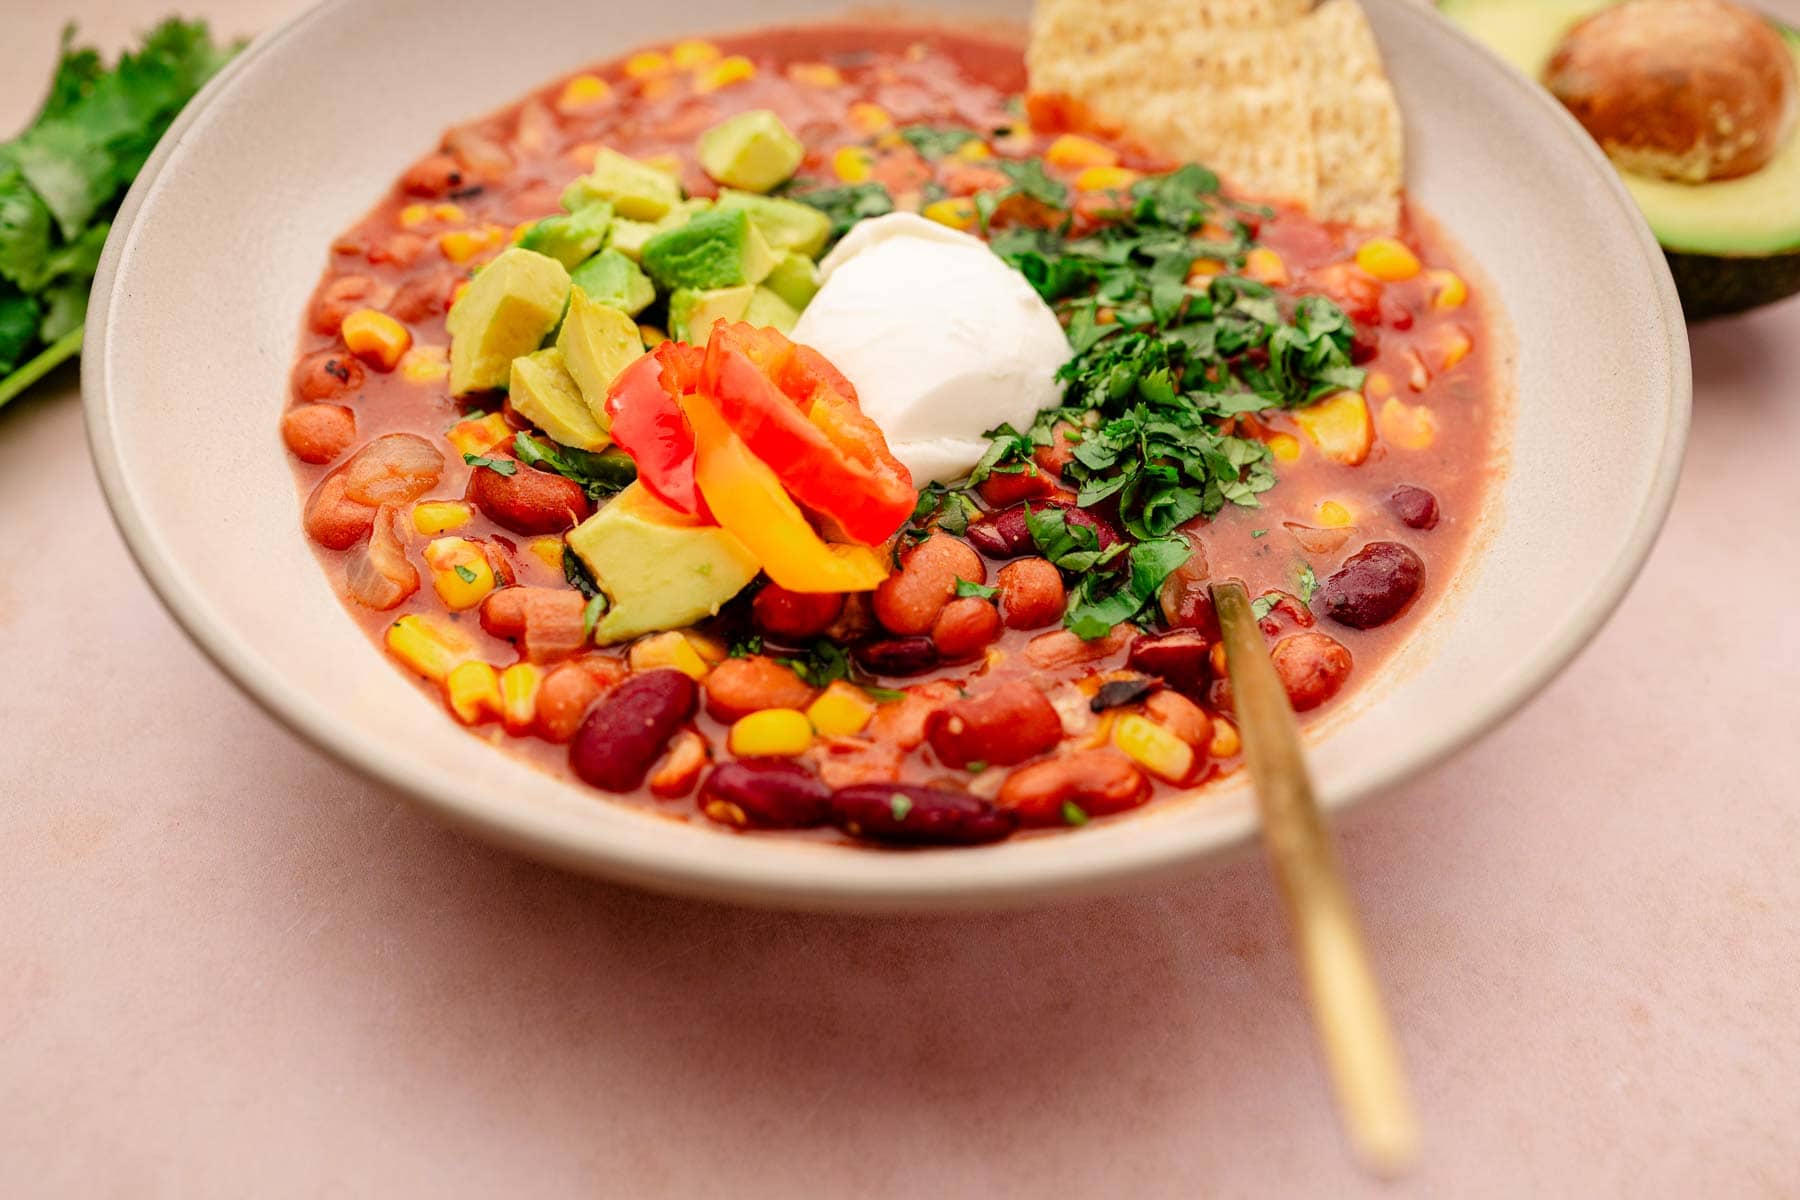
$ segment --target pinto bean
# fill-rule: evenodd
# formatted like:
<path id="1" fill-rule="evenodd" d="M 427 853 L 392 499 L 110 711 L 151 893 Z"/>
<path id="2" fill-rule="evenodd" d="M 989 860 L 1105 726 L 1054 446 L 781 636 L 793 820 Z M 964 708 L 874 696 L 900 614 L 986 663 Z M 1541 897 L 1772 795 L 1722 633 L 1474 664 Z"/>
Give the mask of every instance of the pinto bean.
<path id="1" fill-rule="evenodd" d="M 366 251 L 366 258 L 372 264 L 392 264 L 403 268 L 413 266 L 431 244 L 421 236 L 408 232 L 394 232 L 375 241 Z"/>
<path id="2" fill-rule="evenodd" d="M 1017 559 L 1001 568 L 997 576 L 998 598 L 1005 625 L 1017 629 L 1031 629 L 1050 624 L 1061 618 L 1067 603 L 1066 592 L 1060 573 L 1048 560 L 1040 557 Z"/>
<path id="3" fill-rule="evenodd" d="M 320 481 L 308 498 L 304 511 L 303 526 L 313 541 L 327 549 L 348 550 L 370 532 L 375 519 L 377 507 L 348 499 L 345 493 L 345 477 L 341 468 Z"/>
<path id="4" fill-rule="evenodd" d="M 352 274 L 337 277 L 324 286 L 310 314 L 310 326 L 314 332 L 323 335 L 334 335 L 338 333 L 345 317 L 352 312 L 365 308 L 383 309 L 393 295 L 393 289 L 365 275 Z"/>
<path id="5" fill-rule="evenodd" d="M 1347 560 L 1343 566 L 1326 581 L 1321 592 L 1327 615 L 1341 624 L 1360 629 L 1374 628 L 1386 623 L 1403 612 L 1419 591 L 1424 579 L 1424 566 L 1418 555 L 1401 542 L 1383 541 L 1368 544 Z"/>
<path id="6" fill-rule="evenodd" d="M 297 398 L 306 401 L 332 400 L 360 390 L 365 378 L 365 370 L 360 361 L 352 355 L 336 350 L 325 350 L 306 356 L 297 364 L 293 378 L 293 389 Z"/>
<path id="7" fill-rule="evenodd" d="M 971 762 L 1010 765 L 1053 748 L 1062 738 L 1062 723 L 1054 708 L 1036 685 L 1015 680 L 977 696 L 951 701 L 927 717 L 925 733 L 938 757 L 949 767 L 962 768 Z"/>
<path id="8" fill-rule="evenodd" d="M 574 589 L 534 588 L 515 589 L 523 593 L 524 605 L 523 630 L 517 642 L 528 661 L 541 664 L 558 661 L 578 652 L 587 644 L 588 636 L 585 619 L 586 599 Z"/>
<path id="9" fill-rule="evenodd" d="M 1209 678 L 1209 640 L 1196 629 L 1181 629 L 1160 635 L 1145 635 L 1133 641 L 1127 660 L 1129 667 L 1161 678 L 1171 687 L 1183 692 L 1198 693 L 1204 690 Z"/>
<path id="10" fill-rule="evenodd" d="M 698 695 L 697 685 L 686 674 L 668 668 L 633 675 L 590 711 L 571 742 L 570 763 L 576 774 L 590 785 L 619 794 L 635 790 L 677 729 L 694 714 Z"/>
<path id="11" fill-rule="evenodd" d="M 366 504 L 397 504 L 413 501 L 436 485 L 440 477 L 444 461 L 442 453 L 423 437 L 408 433 L 393 433 L 376 438 L 365 445 L 344 464 L 345 494 L 349 499 Z"/>
<path id="12" fill-rule="evenodd" d="M 394 608 L 419 589 L 420 583 L 419 573 L 406 556 L 406 545 L 400 529 L 401 513 L 394 505 L 383 505 L 376 511 L 368 540 L 352 549 L 345 560 L 346 589 L 351 599 L 371 609 L 385 611 Z"/>
<path id="13" fill-rule="evenodd" d="M 956 688 L 944 680 L 907 688 L 902 699 L 880 705 L 867 731 L 870 738 L 876 742 L 895 746 L 904 751 L 914 750 L 925 740 L 927 723 L 932 715 L 957 695 Z"/>
<path id="14" fill-rule="evenodd" d="M 304 462 L 322 464 L 332 461 L 355 440 L 355 417 L 352 410 L 341 405 L 321 404 L 307 404 L 290 409 L 284 414 L 281 425 L 282 436 L 289 450 Z"/>
<path id="15" fill-rule="evenodd" d="M 1058 490 L 1055 480 L 1033 464 L 1024 464 L 1023 470 L 995 470 L 976 489 L 983 501 L 991 507 L 1002 508 L 1027 500 L 1051 496 Z"/>
<path id="16" fill-rule="evenodd" d="M 953 596 L 958 579 L 979 583 L 986 581 L 986 568 L 979 556 L 965 543 L 947 534 L 938 534 L 927 538 L 903 557 L 900 570 L 881 582 L 873 596 L 875 616 L 885 628 L 896 634 L 917 635 L 929 632 L 939 613 Z"/>
<path id="17" fill-rule="evenodd" d="M 1203 708 L 1177 692 L 1165 690 L 1157 692 L 1146 699 L 1144 709 L 1148 717 L 1194 747 L 1201 748 L 1209 745 L 1213 735 L 1212 721 Z"/>
<path id="18" fill-rule="evenodd" d="M 896 780 L 900 774 L 903 753 L 898 746 L 864 737 L 830 737 L 817 739 L 806 755 L 827 787 L 835 789 L 860 783 Z"/>
<path id="19" fill-rule="evenodd" d="M 1413 529 L 1429 530 L 1436 526 L 1440 517 L 1439 503 L 1434 494 L 1425 488 L 1409 484 L 1401 484 L 1389 496 L 1389 506 L 1404 524 Z"/>
<path id="20" fill-rule="evenodd" d="M 1174 628 L 1198 629 L 1210 636 L 1216 635 L 1217 625 L 1210 592 L 1210 567 L 1204 544 L 1192 532 L 1184 532 L 1183 536 L 1191 547 L 1188 559 L 1165 578 L 1158 595 L 1159 607 L 1167 623 Z"/>
<path id="21" fill-rule="evenodd" d="M 1085 640 L 1068 629 L 1059 629 L 1039 635 L 1027 643 L 1024 653 L 1028 662 L 1041 671 L 1099 660 L 1126 648 L 1138 632 L 1135 626 L 1121 623 L 1106 635 L 1094 640 Z"/>
<path id="22" fill-rule="evenodd" d="M 558 534 L 592 514 L 592 506 L 580 485 L 563 476 L 537 470 L 518 463 L 513 475 L 504 475 L 488 466 L 478 466 L 469 476 L 468 497 L 490 519 L 505 528 L 524 535 Z M 490 452 L 489 459 L 517 462 L 508 455 Z"/>
<path id="23" fill-rule="evenodd" d="M 713 768 L 702 784 L 699 800 L 701 811 L 711 820 L 738 828 L 805 828 L 823 824 L 828 817 L 831 793 L 824 783 L 808 769 L 794 762 L 776 759 L 730 761 Z"/>
<path id="24" fill-rule="evenodd" d="M 482 602 L 479 612 L 479 618 L 482 628 L 491 635 L 509 640 L 517 638 L 524 632 L 526 603 L 525 594 L 528 589 L 520 587 L 504 587 L 491 592 Z"/>
<path id="25" fill-rule="evenodd" d="M 536 721 L 540 735 L 553 743 L 567 743 L 572 739 L 588 712 L 603 693 L 603 687 L 577 662 L 564 662 L 551 669 L 544 677 L 538 691 Z"/>
<path id="26" fill-rule="evenodd" d="M 1332 637 L 1319 632 L 1304 632 L 1287 637 L 1276 643 L 1271 652 L 1272 662 L 1295 711 L 1308 711 L 1331 699 L 1341 688 L 1351 672 L 1353 661 L 1350 651 Z"/>
<path id="27" fill-rule="evenodd" d="M 794 592 L 771 582 L 757 593 L 752 603 L 752 616 L 757 627 L 771 636 L 797 642 L 811 639 L 821 635 L 836 622 L 845 605 L 842 593 L 811 594 Z"/>
<path id="28" fill-rule="evenodd" d="M 911 636 L 861 641 L 852 647 L 852 656 L 863 669 L 873 674 L 898 677 L 922 673 L 939 665 L 939 654 L 935 644 L 929 636 Z"/>
<path id="29" fill-rule="evenodd" d="M 732 723 L 753 712 L 771 708 L 804 710 L 817 695 L 817 691 L 805 682 L 789 667 L 768 656 L 753 655 L 722 661 L 708 674 L 705 683 L 707 713 L 722 722 Z"/>
<path id="30" fill-rule="evenodd" d="M 996 799 L 997 806 L 1017 814 L 1021 822 L 1028 825 L 1058 825 L 1066 823 L 1065 805 L 1073 805 L 1085 816 L 1109 815 L 1138 806 L 1149 798 L 1151 788 L 1146 777 L 1131 761 L 1109 750 L 1092 750 L 1058 755 L 1017 769 L 1006 778 Z"/>
<path id="31" fill-rule="evenodd" d="M 1075 447 L 1079 444 L 1071 435 L 1078 433 L 1078 427 L 1071 422 L 1061 421 L 1053 425 L 1051 445 L 1037 447 L 1032 457 L 1039 467 L 1054 479 L 1060 478 L 1067 465 L 1073 460 Z"/>
<path id="32" fill-rule="evenodd" d="M 449 309 L 456 286 L 467 276 L 457 270 L 446 270 L 408 280 L 399 287 L 387 309 L 390 315 L 405 323 L 418 323 L 443 316 Z"/>
<path id="33" fill-rule="evenodd" d="M 911 845 L 974 845 L 1005 839 L 1018 825 L 1016 816 L 971 793 L 938 787 L 877 781 L 839 789 L 830 796 L 830 820 L 850 835 L 887 843 Z"/>
<path id="34" fill-rule="evenodd" d="M 466 181 L 462 168 L 455 158 L 446 153 L 435 153 L 415 162 L 402 176 L 401 185 L 406 194 L 428 198 L 438 198 L 463 186 Z"/>
<path id="35" fill-rule="evenodd" d="M 979 597 L 964 597 L 953 600 L 942 609 L 932 627 L 931 640 L 943 662 L 961 662 L 977 659 L 1000 634 L 1002 626 L 1000 616 L 994 605 Z"/>

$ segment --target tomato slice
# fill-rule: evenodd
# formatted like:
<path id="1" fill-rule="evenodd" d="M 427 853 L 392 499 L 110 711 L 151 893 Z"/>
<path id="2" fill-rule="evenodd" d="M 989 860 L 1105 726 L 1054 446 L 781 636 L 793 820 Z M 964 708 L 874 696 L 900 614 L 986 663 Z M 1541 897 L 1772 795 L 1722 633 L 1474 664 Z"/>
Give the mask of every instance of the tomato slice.
<path id="1" fill-rule="evenodd" d="M 700 391 L 712 398 L 724 420 L 755 456 L 768 465 L 796 500 L 837 522 L 849 539 L 872 546 L 892 535 L 908 519 L 918 500 L 909 473 L 890 453 L 878 426 L 860 411 L 852 385 L 829 361 L 808 347 L 797 346 L 774 330 L 721 324 L 714 329 L 705 352 Z"/>
<path id="2" fill-rule="evenodd" d="M 692 515 L 703 512 L 703 503 L 694 475 L 695 443 L 693 431 L 680 407 L 679 397 L 697 388 L 702 360 L 702 348 L 666 341 L 622 371 L 609 387 L 605 407 L 611 423 L 611 438 L 636 461 L 639 481 L 659 500 L 678 511 Z"/>

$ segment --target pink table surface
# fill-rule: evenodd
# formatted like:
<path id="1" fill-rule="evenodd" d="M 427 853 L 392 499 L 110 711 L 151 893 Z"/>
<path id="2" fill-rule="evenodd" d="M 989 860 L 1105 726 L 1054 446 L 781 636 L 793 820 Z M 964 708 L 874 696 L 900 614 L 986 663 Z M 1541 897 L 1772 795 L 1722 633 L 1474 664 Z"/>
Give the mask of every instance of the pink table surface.
<path id="1" fill-rule="evenodd" d="M 747 911 L 666 899 L 568 876 L 464 839 L 300 744 L 238 694 L 179 633 L 139 578 L 109 520 L 89 466 L 72 371 L 0 416 L 0 1010 L 0 1195 L 594 1195 L 1241 1196 L 1381 1194 L 1347 1168 L 1264 869 L 1253 855 L 1140 894 L 1016 915 L 871 920 Z M 1800 303 L 1695 331 L 1695 432 L 1676 508 L 1648 568 L 1615 620 L 1567 673 L 1501 731 L 1444 766 L 1338 822 L 1341 844 L 1396 1011 L 1426 1125 L 1426 1159 L 1394 1196 L 1800 1196 L 1800 839 L 1790 767 L 1799 715 Z M 28 116 L 62 13 L 11 14 L 0 52 L 0 129 Z M 161 13 L 166 0 L 87 0 L 83 20 L 107 42 Z M 259 29 L 296 6 L 291 0 L 210 6 L 230 29 Z"/>

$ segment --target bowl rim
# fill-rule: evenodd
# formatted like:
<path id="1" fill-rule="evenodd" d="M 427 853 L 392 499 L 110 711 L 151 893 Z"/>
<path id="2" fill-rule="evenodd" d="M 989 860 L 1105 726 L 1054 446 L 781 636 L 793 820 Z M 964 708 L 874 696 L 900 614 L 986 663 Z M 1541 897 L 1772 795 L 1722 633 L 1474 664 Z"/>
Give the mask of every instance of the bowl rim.
<path id="1" fill-rule="evenodd" d="M 109 318 L 125 297 L 116 283 L 143 230 L 138 217 L 171 159 L 197 121 L 243 76 L 284 43 L 351 6 L 355 0 L 324 0 L 257 37 L 188 104 L 150 156 L 116 216 L 94 280 L 80 378 L 90 450 L 108 507 L 131 555 L 168 611 L 200 650 L 267 713 L 336 760 L 391 788 L 448 822 L 538 858 L 617 881 L 685 895 L 788 908 L 882 911 L 966 910 L 1018 906 L 1116 890 L 1128 884 L 1175 874 L 1243 847 L 1257 826 L 1251 805 L 1240 820 L 1218 823 L 1184 836 L 1136 839 L 1091 856 L 983 872 L 971 861 L 952 871 L 920 869 L 905 876 L 869 876 L 846 869 L 798 879 L 780 859 L 746 855 L 723 868 L 632 845 L 569 837 L 563 823 L 521 804 L 442 786 L 328 709 L 306 699 L 258 662 L 251 644 L 209 617 L 206 593 L 165 547 L 136 496 L 114 421 Z M 1631 227 L 1656 299 L 1667 373 L 1663 438 L 1636 520 L 1579 604 L 1569 608 L 1557 628 L 1508 674 L 1486 704 L 1436 726 L 1327 802 L 1331 810 L 1349 806 L 1428 769 L 1502 723 L 1545 687 L 1594 637 L 1626 595 L 1656 540 L 1674 498 L 1690 423 L 1692 387 L 1685 326 L 1666 259 L 1615 171 L 1579 126 L 1551 97 L 1431 7 L 1392 2 L 1396 20 L 1439 24 L 1435 36 L 1449 36 L 1503 69 L 1520 103 L 1560 127 L 1574 154 L 1585 155 L 1618 213 Z M 1482 550 L 1479 535 L 1462 570 L 1477 566 Z M 925 851 L 966 860 L 980 851 Z"/>

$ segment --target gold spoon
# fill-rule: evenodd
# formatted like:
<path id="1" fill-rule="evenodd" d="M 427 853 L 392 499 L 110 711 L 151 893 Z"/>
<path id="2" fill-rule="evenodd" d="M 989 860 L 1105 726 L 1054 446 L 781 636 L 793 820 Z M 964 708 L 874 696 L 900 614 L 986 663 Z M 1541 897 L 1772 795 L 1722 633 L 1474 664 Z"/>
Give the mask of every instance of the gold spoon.
<path id="1" fill-rule="evenodd" d="M 1271 662 L 1248 593 L 1240 581 L 1213 583 L 1211 591 L 1224 642 L 1236 715 L 1260 813 L 1265 846 L 1279 890 L 1344 1126 L 1359 1160 L 1370 1173 L 1389 1178 L 1404 1173 L 1417 1157 L 1418 1131 L 1395 1038 L 1340 865 L 1319 813 L 1288 698 Z"/>

